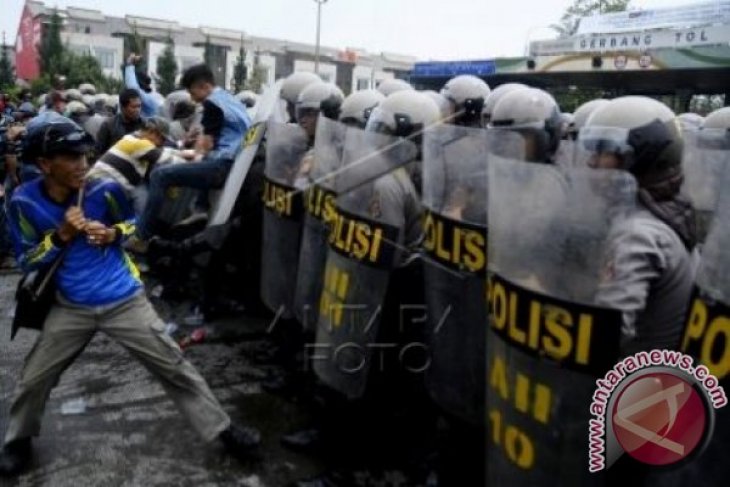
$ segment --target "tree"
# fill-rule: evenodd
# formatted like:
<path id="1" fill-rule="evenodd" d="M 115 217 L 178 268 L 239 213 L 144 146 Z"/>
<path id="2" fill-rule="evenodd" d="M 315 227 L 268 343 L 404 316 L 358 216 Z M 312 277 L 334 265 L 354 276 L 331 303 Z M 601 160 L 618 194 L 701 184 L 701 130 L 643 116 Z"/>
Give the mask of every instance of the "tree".
<path id="1" fill-rule="evenodd" d="M 7 51 L 9 46 L 6 46 L 4 32 L 3 35 L 3 41 L 0 47 L 0 91 L 15 86 L 15 76 L 14 69 L 10 61 Z"/>
<path id="2" fill-rule="evenodd" d="M 63 67 L 65 52 L 64 46 L 61 39 L 61 30 L 62 24 L 61 17 L 55 8 L 48 24 L 44 30 L 39 48 L 40 68 L 42 73 L 52 78 L 59 74 L 63 74 Z"/>
<path id="3" fill-rule="evenodd" d="M 178 73 L 178 67 L 174 52 L 174 42 L 171 35 L 168 35 L 166 46 L 161 55 L 157 60 L 156 79 L 158 86 L 158 91 L 165 96 L 176 89 L 176 81 Z"/>
<path id="4" fill-rule="evenodd" d="M 203 56 L 205 64 L 212 68 L 214 64 L 214 60 L 213 47 L 212 43 L 210 41 L 210 37 L 206 35 L 206 40 L 204 46 L 204 51 Z"/>
<path id="5" fill-rule="evenodd" d="M 135 23 L 132 28 L 132 34 L 124 36 L 124 60 L 126 60 L 132 52 L 143 57 L 137 64 L 137 69 L 143 72 L 147 72 L 147 67 L 145 58 L 146 48 L 146 41 L 139 33 Z"/>
<path id="6" fill-rule="evenodd" d="M 244 89 L 248 75 L 248 69 L 245 62 L 246 58 L 246 53 L 242 38 L 236 63 L 234 67 L 233 78 L 234 90 L 238 92 Z"/>
<path id="7" fill-rule="evenodd" d="M 251 76 L 244 84 L 244 89 L 250 90 L 257 93 L 260 93 L 262 88 L 267 82 L 267 76 L 268 72 L 266 68 L 260 64 L 260 55 L 257 50 L 254 57 L 254 63 Z"/>
<path id="8" fill-rule="evenodd" d="M 569 37 L 575 35 L 581 18 L 596 14 L 608 13 L 625 11 L 628 7 L 631 0 L 574 0 L 574 3 L 564 13 L 559 23 L 550 27 L 557 31 L 560 37 Z"/>

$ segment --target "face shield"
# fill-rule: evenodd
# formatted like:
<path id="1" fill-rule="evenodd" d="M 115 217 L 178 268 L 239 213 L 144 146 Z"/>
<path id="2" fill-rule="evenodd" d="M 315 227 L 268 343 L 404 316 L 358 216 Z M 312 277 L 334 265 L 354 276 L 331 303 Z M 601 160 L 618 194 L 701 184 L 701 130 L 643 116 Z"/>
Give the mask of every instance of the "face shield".
<path id="1" fill-rule="evenodd" d="M 635 159 L 634 149 L 630 142 L 631 131 L 623 128 L 609 127 L 584 127 L 580 132 L 578 138 L 577 161 L 580 166 L 596 168 L 629 170 L 634 165 Z"/>

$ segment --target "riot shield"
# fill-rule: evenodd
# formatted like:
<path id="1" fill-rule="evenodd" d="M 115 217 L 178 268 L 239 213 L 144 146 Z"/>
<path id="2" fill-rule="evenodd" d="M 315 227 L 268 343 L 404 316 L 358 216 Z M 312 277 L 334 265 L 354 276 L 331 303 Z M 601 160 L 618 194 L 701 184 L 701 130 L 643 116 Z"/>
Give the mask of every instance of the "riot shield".
<path id="1" fill-rule="evenodd" d="M 596 387 L 596 379 L 612 368 L 619 357 L 621 312 L 595 305 L 599 297 L 599 285 L 611 230 L 636 208 L 636 181 L 626 172 L 575 168 L 567 170 L 548 165 L 521 162 L 490 155 L 488 162 L 488 281 L 489 325 L 487 335 L 487 400 L 488 444 L 487 469 L 488 485 L 540 486 L 555 485 L 605 485 L 603 474 L 590 474 L 588 468 L 588 426 L 591 399 Z"/>
<path id="2" fill-rule="evenodd" d="M 294 303 L 295 315 L 306 331 L 315 331 L 317 319 L 317 305 L 322 290 L 330 226 L 334 223 L 336 198 L 334 190 L 334 179 L 328 177 L 341 167 L 347 127 L 339 122 L 323 117 L 319 117 L 315 141 L 313 163 L 310 175 L 311 182 L 304 194 L 304 207 L 305 211 Z"/>
<path id="3" fill-rule="evenodd" d="M 486 295 L 487 173 L 487 155 L 494 143 L 490 139 L 496 136 L 495 132 L 452 125 L 440 125 L 428 129 L 425 134 L 423 160 L 424 239 L 423 246 L 426 257 L 424 275 L 428 322 L 426 326 L 431 363 L 425 374 L 426 385 L 433 400 L 445 411 L 475 425 L 483 425 L 485 420 L 485 355 L 487 311 Z M 509 138 L 517 149 L 521 144 L 521 138 L 515 134 L 500 133 L 501 142 L 504 146 Z"/>
<path id="4" fill-rule="evenodd" d="M 723 130 L 709 130 L 703 129 L 684 132 L 684 144 L 683 165 L 684 177 L 683 194 L 690 199 L 694 206 L 698 220 L 697 224 L 701 242 L 705 240 L 717 202 L 721 182 L 725 179 L 721 176 L 730 166 L 730 132 Z"/>
<path id="5" fill-rule="evenodd" d="M 235 160 L 219 198 L 212 207 L 208 226 L 212 226 L 225 224 L 229 218 L 247 175 L 265 135 L 268 120 L 273 116 L 278 107 L 280 90 L 283 80 L 281 80 L 267 89 L 258 101 L 256 114 L 252 125 L 246 133 L 242 142 L 243 148 Z"/>
<path id="6" fill-rule="evenodd" d="M 730 390 L 730 195 L 726 190 L 719 199 L 713 221 L 703 249 L 701 263 L 697 276 L 696 285 L 690 304 L 681 346 L 681 351 L 695 357 L 695 367 L 702 363 L 719 382 L 710 389 L 710 383 L 706 382 L 708 400 L 716 407 L 714 430 L 705 449 L 694 459 L 673 474 L 670 486 L 695 485 L 726 485 L 728 472 L 727 455 L 730 448 L 730 409 L 722 404 L 722 398 L 727 403 L 727 395 Z M 726 170 L 718 183 L 725 189 L 730 182 L 730 176 Z"/>
<path id="7" fill-rule="evenodd" d="M 369 178 L 386 167 L 400 168 L 411 161 L 398 157 L 411 157 L 410 142 L 389 136 L 365 131 L 348 131 L 344 154 L 345 165 L 337 174 L 335 181 L 337 195 L 335 220 L 330 228 L 327 259 L 324 274 L 324 284 L 319 303 L 316 341 L 312 361 L 315 372 L 325 384 L 350 398 L 359 398 L 364 394 L 371 368 L 376 361 L 373 355 L 379 330 L 383 305 L 393 269 L 403 259 L 402 242 L 406 233 L 408 198 L 415 199 L 415 188 L 402 168 L 373 180 Z"/>
<path id="8" fill-rule="evenodd" d="M 555 164 L 560 167 L 569 168 L 577 166 L 576 153 L 576 149 L 577 141 L 571 138 L 567 138 L 561 140 L 555 156 Z"/>
<path id="9" fill-rule="evenodd" d="M 267 129 L 267 144 L 263 199 L 264 204 L 261 282 L 261 292 L 262 300 L 267 307 L 282 318 L 288 319 L 293 317 L 293 303 L 296 281 L 303 213 L 302 181 L 306 181 L 311 162 L 311 154 L 308 154 L 308 137 L 299 125 L 269 122 Z"/>

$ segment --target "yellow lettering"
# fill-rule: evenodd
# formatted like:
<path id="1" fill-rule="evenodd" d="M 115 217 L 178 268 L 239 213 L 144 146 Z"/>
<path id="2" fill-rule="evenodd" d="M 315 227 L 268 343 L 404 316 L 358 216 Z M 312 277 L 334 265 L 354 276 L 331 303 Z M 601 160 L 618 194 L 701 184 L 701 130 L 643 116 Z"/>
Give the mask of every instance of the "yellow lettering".
<path id="1" fill-rule="evenodd" d="M 496 356 L 493 362 L 490 377 L 490 386 L 496 390 L 497 390 L 500 396 L 504 400 L 508 400 L 509 396 L 508 382 L 507 379 L 506 365 L 503 358 L 499 356 Z"/>
<path id="2" fill-rule="evenodd" d="M 505 287 L 498 283 L 493 283 L 492 291 L 490 297 L 492 316 L 493 319 L 491 320 L 493 327 L 499 330 L 503 330 L 507 323 L 507 299 Z"/>
<path id="3" fill-rule="evenodd" d="M 519 467 L 523 469 L 528 469 L 533 467 L 535 459 L 534 447 L 530 438 L 514 426 L 510 425 L 505 429 L 505 448 L 509 459 Z"/>
<path id="4" fill-rule="evenodd" d="M 547 353 L 557 360 L 561 360 L 567 358 L 570 354 L 572 346 L 571 334 L 565 329 L 573 324 L 570 313 L 563 309 L 553 306 L 545 307 L 545 325 L 548 332 L 552 336 L 547 336 L 543 337 L 543 347 Z"/>
<path id="5" fill-rule="evenodd" d="M 590 358 L 590 349 L 592 338 L 593 316 L 584 314 L 581 314 L 579 318 L 577 338 L 576 351 L 575 355 L 577 363 L 585 365 L 589 364 Z"/>
<path id="6" fill-rule="evenodd" d="M 359 223 L 355 225 L 355 243 L 352 251 L 354 255 L 358 260 L 362 260 L 368 253 L 369 249 L 369 228 L 363 224 Z"/>
<path id="7" fill-rule="evenodd" d="M 473 272 L 477 272 L 485 268 L 486 264 L 485 241 L 484 236 L 477 232 L 471 231 L 466 234 L 464 241 L 465 248 L 467 252 L 464 256 L 464 263 L 469 270 Z"/>
<path id="8" fill-rule="evenodd" d="M 704 302 L 700 299 L 695 299 L 686 328 L 685 334 L 683 340 L 681 350 L 686 351 L 692 339 L 700 339 L 702 336 L 708 320 L 708 309 Z"/>
<path id="9" fill-rule="evenodd" d="M 516 312 L 517 312 L 517 304 L 518 296 L 516 292 L 511 292 L 509 305 L 510 309 L 509 336 L 516 342 L 523 344 L 526 342 L 526 334 L 524 330 L 520 330 L 518 327 Z"/>
<path id="10" fill-rule="evenodd" d="M 711 373 L 719 379 L 723 379 L 727 375 L 730 370 L 730 319 L 726 317 L 722 316 L 713 320 L 710 324 L 707 332 L 703 340 L 700 358 L 701 362 L 707 366 Z M 721 333 L 724 347 L 718 361 L 713 360 L 712 354 L 713 346 L 716 340 Z"/>

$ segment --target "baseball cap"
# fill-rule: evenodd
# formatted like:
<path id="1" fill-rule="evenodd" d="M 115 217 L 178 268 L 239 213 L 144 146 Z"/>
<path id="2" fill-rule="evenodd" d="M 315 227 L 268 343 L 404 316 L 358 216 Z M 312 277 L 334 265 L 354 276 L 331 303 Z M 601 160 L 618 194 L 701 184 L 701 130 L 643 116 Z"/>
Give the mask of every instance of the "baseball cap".
<path id="1" fill-rule="evenodd" d="M 42 138 L 40 148 L 40 155 L 43 157 L 50 157 L 59 154 L 86 154 L 94 147 L 94 139 L 85 131 L 75 124 L 66 122 L 59 122 L 57 123 L 49 123 L 42 133 Z"/>

